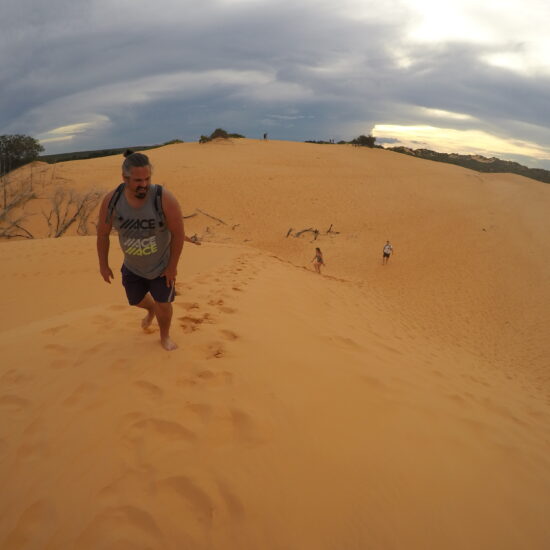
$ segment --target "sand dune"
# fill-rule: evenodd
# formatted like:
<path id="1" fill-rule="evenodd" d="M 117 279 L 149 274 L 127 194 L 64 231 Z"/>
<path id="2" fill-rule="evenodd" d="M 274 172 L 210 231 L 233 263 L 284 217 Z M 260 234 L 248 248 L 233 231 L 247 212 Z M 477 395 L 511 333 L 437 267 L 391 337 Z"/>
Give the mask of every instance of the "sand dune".
<path id="1" fill-rule="evenodd" d="M 119 277 L 110 286 L 97 273 L 94 236 L 9 242 L 0 244 L 3 317 L 0 326 L 0 484 L 0 547 L 8 549 L 251 548 L 453 548 L 544 549 L 550 542 L 546 509 L 550 503 L 548 340 L 550 270 L 548 232 L 549 187 L 516 176 L 486 175 L 376 150 L 246 140 L 220 145 L 179 144 L 151 152 L 156 180 L 175 192 L 183 205 L 187 230 L 204 238 L 203 247 L 185 247 L 180 266 L 172 336 L 181 347 L 170 354 L 160 349 L 156 330 L 144 335 L 139 328 L 140 312 L 125 306 Z M 117 180 L 120 158 L 106 158 L 57 165 L 56 174 L 75 189 L 111 188 Z M 324 276 L 314 275 L 308 262 L 319 244 L 328 262 Z M 380 250 L 387 237 L 397 249 L 388 266 L 380 266 Z M 288 229 L 321 229 L 319 239 L 285 237 Z M 39 215 L 28 217 L 29 228 L 38 234 L 45 229 Z M 114 236 L 111 249 L 113 271 L 122 261 Z M 40 211 L 36 200 L 27 205 L 29 216 Z M 56 186 L 44 174 L 44 193 Z M 332 223 L 337 233 L 323 233 Z"/>

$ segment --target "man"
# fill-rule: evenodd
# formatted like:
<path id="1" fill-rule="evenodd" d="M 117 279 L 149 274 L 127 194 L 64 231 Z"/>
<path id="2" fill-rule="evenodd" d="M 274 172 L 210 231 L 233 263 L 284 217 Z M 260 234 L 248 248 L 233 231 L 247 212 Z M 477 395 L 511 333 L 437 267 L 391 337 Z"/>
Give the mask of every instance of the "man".
<path id="1" fill-rule="evenodd" d="M 148 310 L 142 322 L 142 327 L 146 332 L 156 316 L 160 330 L 160 341 L 163 348 L 170 352 L 178 347 L 169 337 L 178 263 L 185 238 L 181 209 L 173 194 L 151 183 L 151 166 L 147 155 L 126 151 L 122 169 L 123 184 L 106 195 L 101 205 L 97 229 L 97 248 L 101 276 L 109 284 L 114 277 L 108 261 L 110 232 L 114 226 L 118 232 L 120 244 L 124 254 L 124 262 L 121 270 L 122 278 L 129 304 Z"/>
<path id="2" fill-rule="evenodd" d="M 389 239 L 384 246 L 383 249 L 383 265 L 387 264 L 389 260 L 390 256 L 393 252 L 393 246 L 391 245 Z"/>

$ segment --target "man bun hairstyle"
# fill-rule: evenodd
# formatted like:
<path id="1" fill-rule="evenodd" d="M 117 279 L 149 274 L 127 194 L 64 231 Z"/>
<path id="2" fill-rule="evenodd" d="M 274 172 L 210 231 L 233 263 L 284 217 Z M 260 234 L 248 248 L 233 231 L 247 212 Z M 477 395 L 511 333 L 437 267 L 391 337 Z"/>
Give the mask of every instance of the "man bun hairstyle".
<path id="1" fill-rule="evenodd" d="M 131 176 L 131 169 L 134 167 L 152 167 L 150 163 L 149 159 L 145 154 L 133 152 L 132 150 L 128 149 L 122 154 L 125 158 L 122 165 L 122 171 L 124 176 Z"/>

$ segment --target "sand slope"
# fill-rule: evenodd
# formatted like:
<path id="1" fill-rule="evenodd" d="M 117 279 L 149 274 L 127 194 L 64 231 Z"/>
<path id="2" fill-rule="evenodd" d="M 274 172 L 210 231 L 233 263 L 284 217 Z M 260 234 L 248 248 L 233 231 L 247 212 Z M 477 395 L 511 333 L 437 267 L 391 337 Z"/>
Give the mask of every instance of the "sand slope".
<path id="1" fill-rule="evenodd" d="M 0 327 L 0 484 L 0 547 L 9 549 L 214 548 L 412 548 L 546 548 L 550 542 L 546 510 L 550 503 L 550 439 L 548 377 L 548 245 L 544 213 L 550 188 L 511 176 L 478 176 L 464 170 L 377 151 L 247 141 L 230 144 L 172 146 L 155 151 L 156 177 L 176 192 L 188 214 L 198 208 L 226 222 L 227 226 L 201 214 L 187 220 L 187 229 L 206 238 L 203 247 L 185 247 L 181 263 L 172 335 L 181 348 L 168 354 L 158 346 L 158 332 L 144 334 L 139 330 L 140 312 L 125 306 L 119 277 L 109 286 L 98 277 L 93 236 L 1 243 L 2 319 Z M 114 158 L 58 166 L 65 178 L 85 187 L 100 174 L 114 174 Z M 328 227 L 332 222 L 340 234 L 285 239 L 287 228 Z M 328 264 L 323 278 L 305 269 L 316 243 L 323 248 Z M 389 231 L 397 250 L 388 267 L 379 265 L 379 250 Z M 112 268 L 120 264 L 120 254 L 112 237 Z"/>

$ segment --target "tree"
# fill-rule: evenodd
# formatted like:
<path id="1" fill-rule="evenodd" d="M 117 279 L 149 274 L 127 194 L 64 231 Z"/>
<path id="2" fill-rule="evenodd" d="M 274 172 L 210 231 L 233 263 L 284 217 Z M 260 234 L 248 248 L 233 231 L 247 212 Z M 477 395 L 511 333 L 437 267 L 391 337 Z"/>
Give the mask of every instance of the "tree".
<path id="1" fill-rule="evenodd" d="M 376 138 L 375 137 L 371 135 L 367 136 L 363 135 L 360 135 L 360 136 L 351 141 L 351 144 L 358 146 L 364 146 L 372 148 L 376 145 L 375 144 Z"/>
<path id="2" fill-rule="evenodd" d="M 10 171 L 35 160 L 44 149 L 37 139 L 30 136 L 19 134 L 13 135 L 0 135 L 0 176 L 4 175 Z"/>

